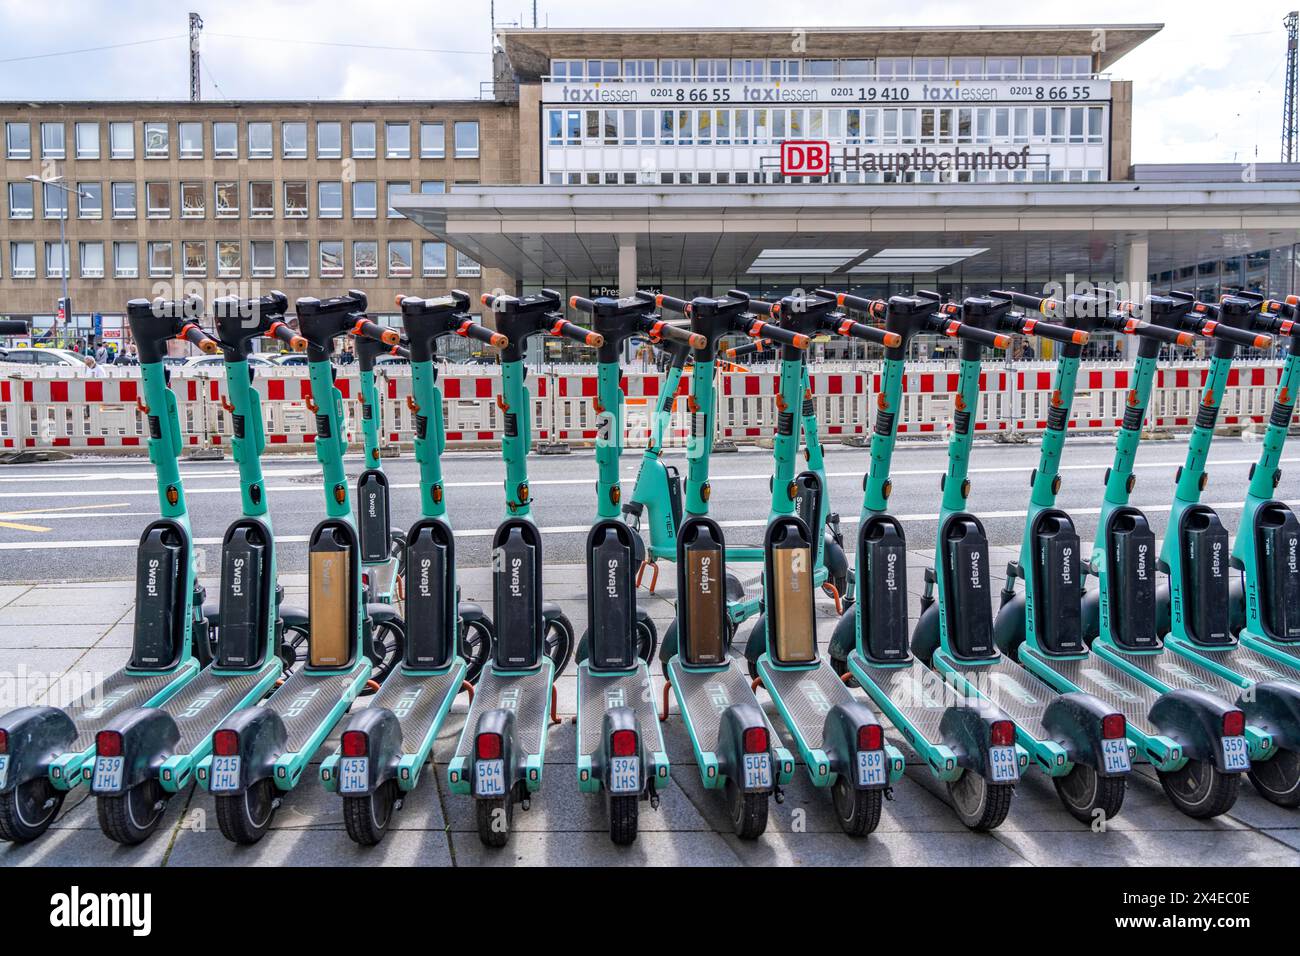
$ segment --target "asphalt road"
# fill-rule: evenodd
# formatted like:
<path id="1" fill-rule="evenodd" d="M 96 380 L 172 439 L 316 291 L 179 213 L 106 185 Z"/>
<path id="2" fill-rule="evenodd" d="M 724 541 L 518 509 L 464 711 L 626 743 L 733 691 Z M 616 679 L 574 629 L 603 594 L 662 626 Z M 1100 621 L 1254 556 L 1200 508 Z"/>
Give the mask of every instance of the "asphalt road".
<path id="1" fill-rule="evenodd" d="M 80 458 L 56 463 L 0 466 L 0 581 L 121 580 L 133 577 L 133 551 L 141 530 L 156 513 L 156 492 L 151 465 L 141 458 Z M 544 531 L 545 559 L 554 563 L 581 563 L 584 537 L 594 511 L 595 460 L 589 449 L 563 456 L 534 456 L 529 460 L 535 518 Z M 448 497 L 463 567 L 486 566 L 490 535 L 502 516 L 502 464 L 496 452 L 455 452 L 443 458 Z M 973 455 L 971 509 L 984 519 L 993 545 L 1014 545 L 1021 535 L 1030 473 L 1038 458 L 1037 442 L 1021 445 L 978 444 Z M 265 463 L 281 568 L 288 573 L 305 573 L 305 538 L 324 512 L 315 458 L 274 456 Z M 734 543 L 756 543 L 767 515 L 770 452 L 758 449 L 714 455 L 712 512 Z M 912 548 L 926 545 L 936 532 L 939 478 L 945 467 L 945 445 L 919 442 L 900 445 L 895 455 L 893 510 L 904 521 Z M 236 465 L 228 460 L 181 465 L 197 541 L 214 569 L 221 533 L 240 507 Z M 1060 502 L 1071 513 L 1085 542 L 1094 533 L 1104 471 L 1111 459 L 1110 439 L 1080 436 L 1067 445 Z M 1259 452 L 1258 440 L 1221 438 L 1210 453 L 1210 480 L 1202 500 L 1219 508 L 1228 529 L 1235 529 L 1249 467 Z M 1185 439 L 1145 442 L 1140 452 L 1134 503 L 1146 510 L 1158 534 L 1163 534 L 1175 471 L 1186 453 Z M 835 445 L 826 449 L 832 506 L 844 516 L 846 537 L 851 541 L 861 503 L 861 482 L 868 451 Z M 394 491 L 394 523 L 403 528 L 416 518 L 418 469 L 409 454 L 383 462 Z M 1292 503 L 1300 497 L 1300 449 L 1283 459 L 1283 478 L 1277 494 Z M 640 460 L 640 450 L 624 455 L 624 491 L 629 495 Z M 347 462 L 351 476 L 361 469 L 359 456 Z M 679 452 L 674 462 L 685 471 Z"/>

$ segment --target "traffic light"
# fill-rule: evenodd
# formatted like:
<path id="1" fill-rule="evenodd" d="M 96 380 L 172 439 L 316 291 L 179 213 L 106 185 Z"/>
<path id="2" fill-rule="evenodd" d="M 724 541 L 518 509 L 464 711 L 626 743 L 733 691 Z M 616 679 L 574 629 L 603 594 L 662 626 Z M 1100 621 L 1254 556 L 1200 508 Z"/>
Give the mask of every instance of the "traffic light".
<path id="1" fill-rule="evenodd" d="M 72 301 L 70 297 L 62 297 L 57 300 L 56 309 L 56 314 L 59 321 L 64 322 L 70 320 L 72 316 Z"/>

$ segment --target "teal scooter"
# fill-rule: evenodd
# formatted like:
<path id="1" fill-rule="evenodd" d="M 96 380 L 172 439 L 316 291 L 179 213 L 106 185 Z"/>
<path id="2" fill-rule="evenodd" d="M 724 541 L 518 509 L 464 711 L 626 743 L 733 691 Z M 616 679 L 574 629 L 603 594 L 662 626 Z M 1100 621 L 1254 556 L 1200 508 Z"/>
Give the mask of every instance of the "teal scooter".
<path id="1" fill-rule="evenodd" d="M 201 664 L 194 651 L 207 647 L 201 589 L 196 585 L 192 539 L 186 501 L 177 462 L 182 447 L 177 407 L 162 360 L 169 340 L 179 338 L 212 355 L 219 345 L 196 324 L 203 303 L 194 298 L 176 301 L 135 299 L 128 302 L 127 315 L 139 351 L 144 395 L 136 401 L 149 426 L 149 457 L 156 471 L 160 516 L 143 531 L 136 557 L 136 606 L 131 653 L 127 664 L 65 708 L 42 705 L 21 707 L 0 717 L 0 839 L 26 843 L 42 835 L 55 820 L 69 791 L 82 784 L 96 763 L 96 735 L 119 715 L 139 706 L 157 706 L 184 690 L 200 674 Z M 143 814 L 151 813 L 157 794 L 138 792 L 133 800 Z M 118 764 L 104 763 L 106 774 L 125 767 L 119 754 Z M 102 755 L 113 760 L 110 745 Z"/>
<path id="2" fill-rule="evenodd" d="M 673 342 L 690 347 L 703 342 L 697 334 L 671 325 L 658 316 L 655 297 L 642 292 L 625 299 L 571 297 L 569 306 L 590 315 L 592 327 L 603 339 L 598 351 L 596 408 L 599 420 L 595 453 L 598 471 L 596 520 L 588 536 L 586 549 L 588 625 L 577 651 L 577 776 L 582 792 L 605 794 L 610 838 L 617 845 L 629 845 L 637 838 L 639 803 L 646 799 L 654 809 L 659 803 L 658 789 L 669 783 L 669 763 L 655 707 L 656 688 L 646 663 L 653 658 L 656 642 L 653 622 L 636 601 L 637 535 L 620 517 L 621 489 L 619 470 L 624 441 L 624 396 L 621 386 L 621 357 L 626 342 L 638 335 L 655 344 Z"/>
<path id="3" fill-rule="evenodd" d="M 490 659 L 481 676 L 447 774 L 452 792 L 474 797 L 477 830 L 484 846 L 501 847 L 508 841 L 516 802 L 525 810 L 542 784 L 548 729 L 556 718 L 554 680 L 573 652 L 573 628 L 557 606 L 543 601 L 543 561 L 541 533 L 532 518 L 526 458 L 531 446 L 531 397 L 525 381 L 525 351 L 531 336 L 547 333 L 599 348 L 603 337 L 564 319 L 559 294 L 545 290 L 522 298 L 484 294 L 482 303 L 493 311 L 497 331 L 507 339 L 502 351 L 502 380 L 498 406 L 502 419 L 502 445 L 505 464 L 506 519 L 494 533 L 492 545 L 493 615 L 497 634 Z"/>
<path id="4" fill-rule="evenodd" d="M 114 842 L 137 845 L 158 829 L 169 798 L 192 784 L 195 769 L 212 749 L 212 729 L 234 711 L 256 705 L 282 677 L 281 634 L 274 541 L 259 460 L 264 444 L 261 412 L 247 360 L 254 339 L 269 335 L 300 351 L 307 343 L 282 321 L 289 302 L 283 294 L 274 292 L 257 300 L 222 298 L 212 303 L 218 340 L 224 356 L 233 427 L 233 452 L 240 469 L 242 516 L 226 528 L 221 551 L 221 575 L 214 661 L 179 693 L 155 707 L 135 708 L 116 715 L 96 736 L 96 763 L 91 780 L 101 830 Z"/>
<path id="5" fill-rule="evenodd" d="M 392 605 L 365 602 L 361 585 L 359 544 L 344 464 L 347 442 L 341 393 L 335 384 L 331 357 L 337 337 L 353 332 L 397 344 L 398 333 L 365 320 L 365 293 L 352 291 L 331 299 L 301 298 L 295 303 L 300 335 L 306 339 L 312 397 L 308 407 L 316 416 L 315 454 L 322 467 L 326 518 L 314 527 L 308 542 L 310 627 L 306 659 L 262 706 L 238 710 L 213 731 L 212 754 L 198 764 L 197 782 L 213 793 L 219 826 L 225 838 L 240 844 L 254 844 L 267 833 L 285 794 L 297 787 L 315 754 L 382 662 L 376 646 L 404 646 L 404 625 Z"/>
<path id="6" fill-rule="evenodd" d="M 441 393 L 436 384 L 436 339 L 454 333 L 502 348 L 505 338 L 482 327 L 468 314 L 469 298 L 462 292 L 436 298 L 398 297 L 412 361 L 412 411 L 416 418 L 415 457 L 420 466 L 421 517 L 403 538 L 406 566 L 415 570 L 405 602 L 407 637 L 401 664 L 388 675 L 367 707 L 355 714 L 343 731 L 339 750 L 322 762 L 320 773 L 325 789 L 343 796 L 345 829 L 356 844 L 376 846 L 385 835 L 404 794 L 415 788 L 456 695 L 464 688 L 472 693 L 471 672 L 461 652 L 468 647 L 485 656 L 493 634 L 490 621 L 476 604 L 460 602 L 455 573 L 455 541 L 447 513 L 441 466 L 444 437 Z M 471 631 L 477 636 L 471 645 L 464 636 Z M 357 341 L 359 351 L 368 338 Z"/>

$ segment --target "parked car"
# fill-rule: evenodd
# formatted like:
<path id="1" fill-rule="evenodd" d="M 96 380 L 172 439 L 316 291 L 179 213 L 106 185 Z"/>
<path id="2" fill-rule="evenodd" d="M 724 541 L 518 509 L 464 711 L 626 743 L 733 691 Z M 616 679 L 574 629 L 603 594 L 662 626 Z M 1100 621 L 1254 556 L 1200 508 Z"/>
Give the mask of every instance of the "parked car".
<path id="1" fill-rule="evenodd" d="M 283 367 L 306 367 L 309 363 L 307 356 L 302 353 L 289 352 L 270 357 L 270 361 L 274 364 Z"/>
<path id="2" fill-rule="evenodd" d="M 218 368 L 223 366 L 224 358 L 220 355 L 201 355 L 187 359 L 184 363 L 184 368 Z M 248 356 L 248 363 L 254 366 L 272 368 L 277 364 L 262 355 L 252 354 Z"/>
<path id="3" fill-rule="evenodd" d="M 70 350 L 58 348 L 35 348 L 23 347 L 21 348 L 0 349 L 0 361 L 6 362 L 45 366 L 57 366 L 77 368 L 85 368 L 88 364 L 84 356 Z"/>

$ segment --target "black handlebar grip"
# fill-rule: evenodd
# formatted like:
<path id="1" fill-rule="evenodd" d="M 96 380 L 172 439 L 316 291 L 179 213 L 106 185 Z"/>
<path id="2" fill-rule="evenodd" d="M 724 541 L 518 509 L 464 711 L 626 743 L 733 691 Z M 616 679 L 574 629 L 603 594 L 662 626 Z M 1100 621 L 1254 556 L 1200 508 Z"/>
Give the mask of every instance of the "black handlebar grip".
<path id="1" fill-rule="evenodd" d="M 675 312 L 686 315 L 690 315 L 690 304 L 685 300 L 673 297 L 665 294 L 660 293 L 652 295 L 656 306 L 661 308 L 666 307 Z M 638 293 L 638 297 L 641 297 L 641 293 Z"/>
<path id="2" fill-rule="evenodd" d="M 1004 349 L 1010 344 L 1009 336 L 964 323 L 958 320 L 948 320 L 945 324 L 943 330 L 946 335 L 977 343 L 983 346 Z"/>
<path id="3" fill-rule="evenodd" d="M 834 331 L 843 336 L 856 338 L 889 348 L 896 348 L 902 344 L 902 337 L 894 332 L 856 322 L 846 318 L 834 325 Z"/>
<path id="4" fill-rule="evenodd" d="M 482 342 L 498 349 L 503 349 L 509 344 L 509 340 L 504 334 L 490 329 L 472 320 L 466 320 L 457 330 L 457 334 Z"/>
<path id="5" fill-rule="evenodd" d="M 798 349 L 807 349 L 810 344 L 809 336 L 788 330 L 779 326 L 756 319 L 747 329 L 747 334 L 755 338 L 765 338 Z"/>
<path id="6" fill-rule="evenodd" d="M 549 331 L 553 335 L 567 338 L 581 344 L 593 347 L 598 347 L 604 344 L 604 336 L 597 332 L 585 329 L 560 317 Z"/>
<path id="7" fill-rule="evenodd" d="M 401 341 L 401 334 L 397 330 L 382 327 L 367 319 L 362 318 L 357 320 L 351 331 L 353 335 L 373 339 L 391 346 L 398 346 Z"/>
<path id="8" fill-rule="evenodd" d="M 832 290 L 819 288 L 813 291 L 814 295 L 834 299 L 839 306 L 847 306 L 858 311 L 866 312 L 876 318 L 883 318 L 885 314 L 887 305 L 884 300 L 874 300 Z"/>
<path id="9" fill-rule="evenodd" d="M 1032 335 L 1068 344 L 1083 345 L 1089 340 L 1089 333 L 1082 329 L 1074 329 L 1061 325 L 1026 317 L 1018 331 L 1025 335 Z"/>
<path id="10" fill-rule="evenodd" d="M 306 350 L 308 344 L 307 340 L 282 321 L 277 321 L 272 323 L 268 331 L 269 335 L 286 344 L 295 352 L 302 352 Z"/>
<path id="11" fill-rule="evenodd" d="M 1262 348 L 1268 347 L 1272 341 L 1270 336 L 1243 329 L 1237 328 L 1215 320 L 1207 320 L 1198 332 L 1205 337 L 1223 341 L 1239 346 Z"/>
<path id="12" fill-rule="evenodd" d="M 178 337 L 189 341 L 206 354 L 216 354 L 219 350 L 219 342 L 193 322 L 187 322 L 182 327 Z"/>
<path id="13" fill-rule="evenodd" d="M 595 307 L 595 302 L 591 299 L 586 298 L 574 295 L 569 299 L 569 307 L 589 314 L 594 313 Z"/>
<path id="14" fill-rule="evenodd" d="M 1181 346 L 1189 346 L 1195 341 L 1192 333 L 1165 326 L 1148 323 L 1135 319 L 1130 318 L 1125 321 L 1122 329 L 1124 333 L 1152 339 L 1165 343 Z"/>
<path id="15" fill-rule="evenodd" d="M 673 325 L 665 320 L 657 320 L 652 322 L 646 331 L 652 342 L 663 340 L 671 341 L 690 346 L 695 349 L 704 349 L 707 345 L 707 339 L 703 334 L 694 332 L 689 329 Z"/>
<path id="16" fill-rule="evenodd" d="M 1045 315 L 1052 311 L 1057 303 L 1054 299 L 1008 290 L 995 290 L 988 293 L 992 297 L 1008 300 L 1021 307 L 1031 309 Z"/>

